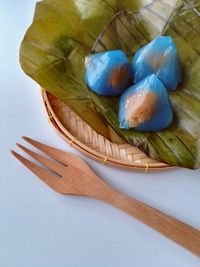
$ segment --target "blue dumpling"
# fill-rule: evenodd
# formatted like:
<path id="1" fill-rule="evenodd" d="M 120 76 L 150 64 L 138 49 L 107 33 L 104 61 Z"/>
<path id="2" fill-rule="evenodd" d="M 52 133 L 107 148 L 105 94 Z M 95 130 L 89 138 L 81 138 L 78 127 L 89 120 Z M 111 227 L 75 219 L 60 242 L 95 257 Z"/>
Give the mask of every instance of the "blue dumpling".
<path id="1" fill-rule="evenodd" d="M 173 116 L 171 105 L 166 88 L 164 86 L 160 80 L 158 79 L 156 75 L 153 74 L 148 76 L 136 84 L 130 87 L 124 92 L 120 98 L 119 109 L 119 116 L 120 128 L 125 129 L 134 128 L 139 131 L 147 131 L 152 132 L 161 130 L 169 126 L 170 123 L 172 122 Z"/>
<path id="2" fill-rule="evenodd" d="M 169 90 L 175 90 L 178 84 L 181 80 L 181 70 L 179 60 L 177 53 L 176 46 L 173 40 L 170 36 L 159 36 L 142 48 L 138 50 L 133 58 L 133 62 L 132 66 L 133 66 L 134 79 L 135 83 L 141 80 L 147 76 L 151 74 L 156 74 L 158 78 L 162 81 L 165 87 Z"/>
<path id="3" fill-rule="evenodd" d="M 87 85 L 91 89 L 96 93 L 100 95 L 109 96 L 114 96 L 121 95 L 123 91 L 129 87 L 132 81 L 132 68 L 126 55 L 120 50 L 116 50 L 112 51 L 108 51 L 90 55 L 85 58 L 85 80 Z"/>

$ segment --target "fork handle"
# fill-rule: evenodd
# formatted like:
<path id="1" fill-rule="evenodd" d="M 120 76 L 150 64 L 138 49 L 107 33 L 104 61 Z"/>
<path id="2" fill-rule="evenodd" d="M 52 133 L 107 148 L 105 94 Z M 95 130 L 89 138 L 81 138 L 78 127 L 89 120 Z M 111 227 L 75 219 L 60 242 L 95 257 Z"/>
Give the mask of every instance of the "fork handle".
<path id="1" fill-rule="evenodd" d="M 157 231 L 169 238 L 190 251 L 200 257 L 200 231 L 162 212 L 143 203 L 139 201 L 129 197 L 115 190 L 108 186 L 106 190 L 107 194 L 105 194 L 105 190 L 103 196 L 100 197 L 103 201 L 116 207 L 127 213 Z"/>

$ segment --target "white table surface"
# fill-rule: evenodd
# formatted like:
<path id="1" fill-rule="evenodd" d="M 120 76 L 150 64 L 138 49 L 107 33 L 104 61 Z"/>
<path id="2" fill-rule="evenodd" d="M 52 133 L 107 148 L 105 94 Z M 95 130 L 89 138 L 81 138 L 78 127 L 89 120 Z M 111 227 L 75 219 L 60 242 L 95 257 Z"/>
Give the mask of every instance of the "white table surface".
<path id="1" fill-rule="evenodd" d="M 11 156 L 9 150 L 16 149 L 15 142 L 20 141 L 20 136 L 25 135 L 61 149 L 67 150 L 81 156 L 100 175 L 113 186 L 126 194 L 137 198 L 200 229 L 200 171 L 177 169 L 160 173 L 150 173 L 146 175 L 142 173 L 124 171 L 104 166 L 82 155 L 69 146 L 57 135 L 48 122 L 41 99 L 39 86 L 21 71 L 18 59 L 19 46 L 24 34 L 32 19 L 35 4 L 36 0 L 1 0 L 0 17 L 0 121 L 0 267 L 56 267 L 119 267 L 123 266 L 130 267 L 195 267 L 200 266 L 200 259 L 161 235 L 127 215 L 118 210 L 100 202 L 84 198 L 58 195 L 42 183 L 30 172 Z"/>

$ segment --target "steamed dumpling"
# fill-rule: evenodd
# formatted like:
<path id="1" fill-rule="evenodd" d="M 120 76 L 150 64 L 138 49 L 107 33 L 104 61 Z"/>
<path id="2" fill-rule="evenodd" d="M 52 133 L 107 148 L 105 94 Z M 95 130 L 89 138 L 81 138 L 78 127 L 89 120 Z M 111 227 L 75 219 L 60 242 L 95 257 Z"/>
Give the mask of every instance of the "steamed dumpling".
<path id="1" fill-rule="evenodd" d="M 100 95 L 109 96 L 114 96 L 121 95 L 123 91 L 128 88 L 132 81 L 132 73 L 131 64 L 126 56 L 123 51 L 119 50 L 112 51 L 108 51 L 90 55 L 86 57 L 85 62 L 85 80 L 88 87 L 96 93 Z"/>
<path id="2" fill-rule="evenodd" d="M 165 87 L 169 90 L 175 90 L 178 84 L 181 80 L 181 72 L 179 60 L 177 53 L 176 46 L 173 40 L 170 36 L 159 36 L 142 48 L 138 50 L 133 58 L 133 64 L 134 82 L 136 83 L 141 80 L 147 76 L 151 74 L 155 74 L 163 83 Z"/>
<path id="3" fill-rule="evenodd" d="M 125 129 L 134 128 L 139 131 L 148 131 L 152 132 L 161 130 L 169 126 L 172 121 L 173 116 L 170 101 L 166 89 L 162 83 L 157 77 L 157 76 L 153 74 L 148 76 L 136 84 L 132 86 L 123 93 L 120 99 L 119 110 L 119 116 L 120 128 Z"/>

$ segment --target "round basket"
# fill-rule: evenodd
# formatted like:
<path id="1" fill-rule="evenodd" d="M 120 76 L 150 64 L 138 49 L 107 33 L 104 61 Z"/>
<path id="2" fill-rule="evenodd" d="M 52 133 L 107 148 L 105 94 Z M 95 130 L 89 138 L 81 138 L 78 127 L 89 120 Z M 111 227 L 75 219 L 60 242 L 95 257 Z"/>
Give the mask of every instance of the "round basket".
<path id="1" fill-rule="evenodd" d="M 102 164 L 106 164 L 121 168 L 142 170 L 146 172 L 149 170 L 162 170 L 167 168 L 171 168 L 169 165 L 162 163 L 156 161 L 148 157 L 140 150 L 136 147 L 131 146 L 127 143 L 121 143 L 119 144 L 111 142 L 96 132 L 87 124 L 82 120 L 68 107 L 60 100 L 51 94 L 46 91 L 47 90 L 42 89 L 42 96 L 48 116 L 49 121 L 60 135 L 72 146 L 96 160 L 102 163 Z"/>

